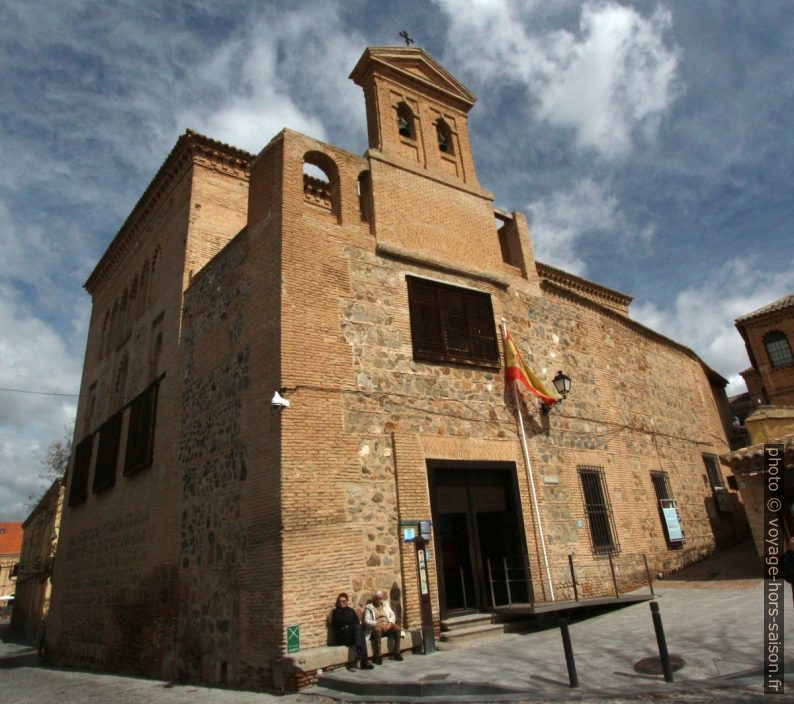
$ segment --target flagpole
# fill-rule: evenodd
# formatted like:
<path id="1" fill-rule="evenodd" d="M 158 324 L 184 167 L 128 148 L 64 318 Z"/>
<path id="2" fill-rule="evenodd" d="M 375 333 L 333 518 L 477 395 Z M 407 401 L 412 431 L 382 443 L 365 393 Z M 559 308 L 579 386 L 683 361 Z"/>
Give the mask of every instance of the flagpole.
<path id="1" fill-rule="evenodd" d="M 519 431 L 524 459 L 527 470 L 528 481 L 531 491 L 532 500 L 538 527 L 539 534 L 551 601 L 555 601 L 554 593 L 542 525 L 541 515 L 537 499 L 534 482 L 532 468 L 530 460 L 525 432 L 518 389 L 515 378 L 513 381 L 513 390 L 518 419 Z M 506 346 L 507 336 L 507 322 L 503 317 L 502 322 L 503 339 Z"/>

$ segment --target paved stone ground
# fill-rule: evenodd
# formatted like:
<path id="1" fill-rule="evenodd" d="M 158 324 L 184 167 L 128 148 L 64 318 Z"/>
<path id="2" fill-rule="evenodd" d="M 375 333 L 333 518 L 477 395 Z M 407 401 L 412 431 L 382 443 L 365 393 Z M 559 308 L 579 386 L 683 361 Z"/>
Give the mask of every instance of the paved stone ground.
<path id="1" fill-rule="evenodd" d="M 427 656 L 408 656 L 403 663 L 388 662 L 370 672 L 338 673 L 343 676 L 380 684 L 377 694 L 357 697 L 339 692 L 308 691 L 297 694 L 260 693 L 175 685 L 159 681 L 39 666 L 35 649 L 10 639 L 6 630 L 0 630 L 0 704 L 245 704 L 277 702 L 284 704 L 329 704 L 336 702 L 400 702 L 409 700 L 387 695 L 391 683 L 441 680 L 478 682 L 511 686 L 514 693 L 504 697 L 478 695 L 454 699 L 463 702 L 545 702 L 573 700 L 587 704 L 609 701 L 617 704 L 663 702 L 725 702 L 794 701 L 794 677 L 786 684 L 786 695 L 764 695 L 758 675 L 734 680 L 718 679 L 730 673 L 745 672 L 761 664 L 762 587 L 757 559 L 745 547 L 694 566 L 656 585 L 669 648 L 688 662 L 671 686 L 657 677 L 634 673 L 633 662 L 657 652 L 648 604 L 635 605 L 572 624 L 571 633 L 581 689 L 569 689 L 558 629 L 523 635 L 512 634 L 495 643 Z M 788 585 L 785 594 L 787 661 L 794 664 L 794 611 Z"/>
<path id="2" fill-rule="evenodd" d="M 0 632 L 0 701 L 4 704 L 267 704 L 335 704 L 340 701 L 349 701 L 343 697 L 335 701 L 325 697 L 306 693 L 282 695 L 271 693 L 243 692 L 211 688 L 173 685 L 160 681 L 38 666 L 36 650 L 8 640 L 7 633 Z M 760 684 L 744 684 L 729 688 L 713 688 L 692 692 L 676 691 L 658 695 L 646 694 L 611 697 L 607 700 L 602 697 L 579 697 L 574 693 L 566 693 L 564 698 L 573 697 L 582 704 L 603 704 L 606 700 L 618 704 L 650 704 L 654 702 L 683 702 L 687 704 L 701 704 L 707 702 L 725 702 L 734 703 L 758 702 L 765 698 Z M 552 698 L 512 699 L 516 704 L 531 701 L 538 704 L 560 701 L 561 695 Z M 788 694 L 784 697 L 769 698 L 768 702 L 794 701 L 794 696 Z M 463 702 L 488 702 L 489 698 L 470 697 L 457 700 Z M 794 692 L 794 682 L 788 685 Z"/>
<path id="3" fill-rule="evenodd" d="M 658 655 L 649 605 L 644 603 L 615 610 L 572 624 L 570 630 L 581 688 L 571 692 L 558 628 L 524 635 L 512 634 L 500 640 L 468 649 L 407 658 L 405 663 L 388 662 L 372 672 L 333 672 L 333 677 L 345 680 L 378 682 L 382 692 L 398 693 L 401 683 L 443 681 L 502 685 L 535 700 L 568 698 L 572 696 L 649 701 L 662 697 L 670 701 L 725 701 L 725 690 L 710 699 L 697 699 L 699 693 L 683 694 L 678 689 L 712 687 L 727 676 L 759 669 L 762 663 L 763 593 L 760 564 L 751 544 L 746 544 L 679 572 L 674 579 L 659 580 L 655 585 L 669 651 L 684 658 L 686 666 L 675 674 L 675 684 L 666 684 L 660 676 L 638 674 L 632 667 L 640 658 Z M 794 674 L 794 609 L 791 604 L 790 587 L 786 584 L 784 598 L 788 671 Z M 374 696 L 375 687 L 358 697 L 343 695 L 347 701 L 389 701 Z M 729 682 L 737 693 L 751 681 Z M 749 701 L 758 700 L 759 692 L 749 689 Z M 332 692 L 319 688 L 313 691 L 334 697 Z M 794 681 L 786 687 L 794 694 Z"/>

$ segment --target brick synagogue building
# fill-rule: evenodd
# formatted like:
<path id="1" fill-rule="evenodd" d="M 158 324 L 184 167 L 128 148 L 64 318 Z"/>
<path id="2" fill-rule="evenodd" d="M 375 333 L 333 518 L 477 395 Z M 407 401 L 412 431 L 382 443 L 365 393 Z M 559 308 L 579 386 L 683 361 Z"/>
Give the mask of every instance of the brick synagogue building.
<path id="1" fill-rule="evenodd" d="M 410 539 L 422 521 L 431 521 L 426 583 L 436 632 L 458 613 L 491 611 L 509 601 L 548 602 L 582 598 L 635 589 L 652 573 L 669 572 L 747 536 L 742 506 L 725 482 L 718 456 L 727 452 L 725 382 L 690 349 L 629 319 L 629 296 L 535 261 L 525 216 L 497 210 L 475 171 L 466 119 L 475 97 L 421 48 L 367 48 L 350 76 L 364 91 L 369 147 L 361 157 L 285 128 L 257 156 L 189 131 L 182 135 L 85 284 L 93 303 L 47 633 L 47 651 L 59 663 L 248 688 L 305 685 L 315 671 L 347 660 L 328 644 L 326 618 L 338 592 L 346 591 L 360 608 L 377 588 L 386 591 L 406 635 L 402 647 L 414 646 L 421 624 L 417 552 Z M 530 369 L 548 382 L 561 369 L 572 381 L 567 399 L 548 410 L 531 394 L 520 401 L 529 462 L 525 461 L 513 392 L 505 376 L 502 319 Z M 514 580 L 508 597 L 504 580 L 505 565 Z"/>

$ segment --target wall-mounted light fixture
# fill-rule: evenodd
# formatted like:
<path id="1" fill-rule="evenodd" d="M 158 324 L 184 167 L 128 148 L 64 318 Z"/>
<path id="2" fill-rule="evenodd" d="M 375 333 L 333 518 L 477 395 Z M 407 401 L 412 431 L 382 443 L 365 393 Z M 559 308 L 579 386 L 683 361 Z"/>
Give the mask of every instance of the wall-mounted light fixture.
<path id="1" fill-rule="evenodd" d="M 561 403 L 566 398 L 570 391 L 571 385 L 571 378 L 559 370 L 553 379 L 552 382 L 560 398 L 554 405 Z M 541 407 L 542 412 L 547 413 L 549 412 L 552 406 L 543 403 Z"/>

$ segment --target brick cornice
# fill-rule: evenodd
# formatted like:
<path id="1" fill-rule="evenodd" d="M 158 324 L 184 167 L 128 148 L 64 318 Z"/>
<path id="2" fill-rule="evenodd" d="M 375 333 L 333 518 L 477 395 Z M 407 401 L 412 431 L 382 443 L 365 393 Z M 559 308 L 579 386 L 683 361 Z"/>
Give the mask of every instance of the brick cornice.
<path id="1" fill-rule="evenodd" d="M 633 301 L 633 297 L 614 290 L 541 262 L 536 261 L 536 269 L 539 277 L 543 280 L 547 280 L 587 297 L 592 297 L 598 299 L 604 304 L 621 308 L 627 313 L 629 304 Z"/>
<path id="2" fill-rule="evenodd" d="M 135 240 L 140 237 L 145 224 L 170 190 L 195 163 L 245 179 L 248 175 L 253 155 L 243 150 L 212 139 L 188 129 L 179 139 L 108 247 L 84 285 L 87 291 L 93 296 L 99 291 L 129 250 Z"/>
<path id="3" fill-rule="evenodd" d="M 442 100 L 456 104 L 465 114 L 474 104 L 477 98 L 472 93 L 429 54 L 421 48 L 395 47 L 367 47 L 349 77 L 358 85 L 363 86 L 373 74 L 377 73 L 391 78 L 394 82 L 410 86 L 420 91 L 439 96 Z M 408 70 L 409 66 L 422 65 L 427 75 Z"/>

